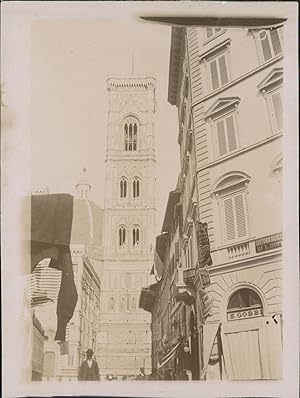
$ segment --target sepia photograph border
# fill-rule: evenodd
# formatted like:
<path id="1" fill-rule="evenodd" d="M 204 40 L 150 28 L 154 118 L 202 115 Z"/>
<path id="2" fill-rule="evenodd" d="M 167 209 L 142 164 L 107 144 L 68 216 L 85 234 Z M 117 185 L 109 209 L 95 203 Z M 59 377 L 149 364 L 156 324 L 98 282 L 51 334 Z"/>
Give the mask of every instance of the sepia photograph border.
<path id="1" fill-rule="evenodd" d="M 21 127 L 14 130 L 12 135 L 1 134 L 1 238 L 2 266 L 1 270 L 2 340 L 2 393 L 4 397 L 74 395 L 140 397 L 180 397 L 184 396 L 197 397 L 272 397 L 293 398 L 298 396 L 299 380 L 299 297 L 298 218 L 299 214 L 298 199 L 299 190 L 298 95 L 298 2 L 245 2 L 165 1 L 141 2 L 130 1 L 110 2 L 102 1 L 32 2 L 4 1 L 1 5 L 1 76 L 1 81 L 5 82 L 3 99 L 6 106 L 10 106 L 18 117 Z M 65 383 L 37 382 L 25 384 L 18 381 L 24 359 L 19 355 L 24 336 L 18 334 L 18 311 L 22 286 L 20 273 L 22 261 L 26 255 L 22 242 L 24 234 L 30 239 L 30 213 L 24 213 L 23 197 L 25 192 L 30 193 L 30 99 L 29 58 L 30 47 L 29 36 L 30 25 L 33 20 L 54 18 L 99 19 L 105 14 L 119 18 L 124 17 L 142 21 L 140 17 L 185 17 L 250 18 L 286 18 L 285 26 L 284 85 L 284 121 L 285 127 L 283 167 L 283 290 L 283 380 L 276 382 L 190 382 L 129 382 Z"/>

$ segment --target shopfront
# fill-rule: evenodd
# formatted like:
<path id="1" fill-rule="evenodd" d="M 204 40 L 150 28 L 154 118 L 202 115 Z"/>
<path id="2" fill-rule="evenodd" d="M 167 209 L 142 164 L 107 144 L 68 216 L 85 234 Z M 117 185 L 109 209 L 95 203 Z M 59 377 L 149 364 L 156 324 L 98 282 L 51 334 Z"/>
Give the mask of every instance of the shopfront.
<path id="1" fill-rule="evenodd" d="M 216 323 L 209 323 L 204 326 L 204 356 L 205 368 L 202 376 L 207 380 L 215 379 L 230 380 L 277 380 L 281 378 L 282 341 L 281 324 L 282 320 L 280 314 L 267 314 L 266 306 L 263 298 L 255 289 L 247 287 L 242 287 L 235 289 L 227 301 L 226 311 L 223 315 L 223 321 Z"/>

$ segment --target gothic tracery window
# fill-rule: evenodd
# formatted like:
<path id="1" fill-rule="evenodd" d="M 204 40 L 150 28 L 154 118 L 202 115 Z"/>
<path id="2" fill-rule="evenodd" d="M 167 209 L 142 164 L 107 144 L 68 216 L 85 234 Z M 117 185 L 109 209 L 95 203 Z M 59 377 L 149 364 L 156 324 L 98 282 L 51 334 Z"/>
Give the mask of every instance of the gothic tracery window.
<path id="1" fill-rule="evenodd" d="M 136 151 L 137 149 L 137 139 L 138 127 L 138 123 L 136 119 L 132 117 L 126 119 L 124 126 L 124 147 L 125 151 Z"/>
<path id="2" fill-rule="evenodd" d="M 120 181 L 120 196 L 121 198 L 125 198 L 127 195 L 127 182 L 125 177 L 122 177 Z"/>
<path id="3" fill-rule="evenodd" d="M 136 176 L 133 180 L 133 198 L 137 199 L 138 198 L 140 197 L 140 181 Z"/>
<path id="4" fill-rule="evenodd" d="M 119 245 L 120 247 L 125 245 L 126 243 L 126 230 L 124 226 L 123 226 L 119 228 Z"/>
<path id="5" fill-rule="evenodd" d="M 140 242 L 140 230 L 138 226 L 135 226 L 132 231 L 133 246 L 137 246 Z"/>

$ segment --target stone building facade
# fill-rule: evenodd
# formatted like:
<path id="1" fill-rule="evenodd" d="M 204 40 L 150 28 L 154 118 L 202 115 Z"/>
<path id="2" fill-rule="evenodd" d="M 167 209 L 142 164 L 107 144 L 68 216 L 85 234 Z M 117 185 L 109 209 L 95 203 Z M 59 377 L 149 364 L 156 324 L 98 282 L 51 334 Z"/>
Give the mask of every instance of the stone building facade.
<path id="1" fill-rule="evenodd" d="M 209 308 L 203 328 L 203 371 L 201 377 L 209 379 L 277 379 L 281 377 L 281 353 L 282 347 L 281 324 L 282 320 L 281 297 L 282 222 L 281 207 L 282 136 L 283 130 L 282 93 L 283 77 L 283 25 L 256 29 L 211 27 L 201 28 L 173 29 L 172 38 L 169 101 L 178 106 L 180 124 L 191 117 L 190 130 L 195 142 L 197 196 L 199 220 L 208 224 L 208 233 L 211 247 L 212 265 L 208 266 L 210 281 L 205 297 Z M 191 95 L 191 106 L 187 113 L 182 94 L 187 81 Z"/>
<path id="2" fill-rule="evenodd" d="M 258 29 L 242 28 L 202 27 L 172 28 L 169 80 L 169 102 L 178 108 L 181 169 L 177 188 L 180 192 L 182 209 L 182 229 L 178 270 L 182 277 L 176 284 L 178 289 L 164 300 L 159 297 L 160 288 L 155 285 L 142 292 L 140 304 L 152 312 L 154 329 L 159 308 L 167 307 L 175 300 L 184 303 L 186 329 L 183 335 L 185 351 L 189 356 L 192 379 L 217 380 L 277 380 L 281 378 L 282 356 L 282 301 L 281 297 L 282 241 L 281 187 L 283 118 L 282 103 L 283 68 L 283 25 L 276 25 Z M 172 257 L 169 253 L 164 261 L 161 283 L 173 286 Z M 180 343 L 173 342 L 162 358 L 164 365 L 176 368 L 172 360 L 179 355 Z M 171 328 L 164 340 L 172 340 L 173 333 Z M 166 210 L 166 218 L 170 208 L 170 202 Z M 172 237 L 172 227 L 167 231 Z"/>

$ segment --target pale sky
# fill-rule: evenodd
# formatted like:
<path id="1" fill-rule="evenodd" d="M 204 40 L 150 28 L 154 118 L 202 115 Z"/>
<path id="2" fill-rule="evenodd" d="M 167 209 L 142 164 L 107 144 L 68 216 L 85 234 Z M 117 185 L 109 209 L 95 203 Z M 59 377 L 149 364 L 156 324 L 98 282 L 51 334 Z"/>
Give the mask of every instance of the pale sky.
<path id="1" fill-rule="evenodd" d="M 157 110 L 155 120 L 156 152 L 157 160 L 157 233 L 160 232 L 169 191 L 175 189 L 179 168 L 179 147 L 177 143 L 178 127 L 176 107 L 170 105 L 167 100 L 171 27 L 138 22 L 126 16 L 121 19 L 72 19 L 38 20 L 32 23 L 31 36 L 31 82 L 32 96 L 31 105 L 32 135 L 31 144 L 32 174 L 31 179 L 33 188 L 48 186 L 51 193 L 60 192 L 68 192 L 74 195 L 74 187 L 81 174 L 82 167 L 86 167 L 92 188 L 89 198 L 101 205 L 103 204 L 104 176 L 104 165 L 107 125 L 107 104 L 106 77 L 111 74 L 131 75 L 132 55 L 134 53 L 134 74 L 152 76 L 157 79 Z"/>

